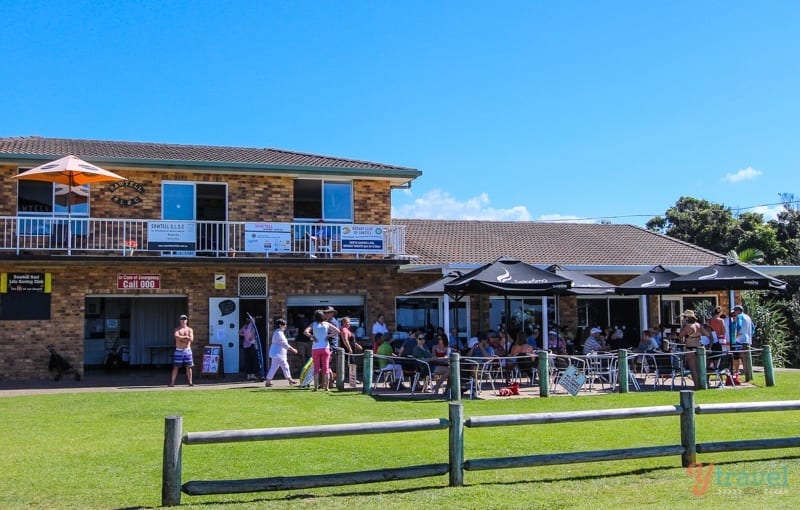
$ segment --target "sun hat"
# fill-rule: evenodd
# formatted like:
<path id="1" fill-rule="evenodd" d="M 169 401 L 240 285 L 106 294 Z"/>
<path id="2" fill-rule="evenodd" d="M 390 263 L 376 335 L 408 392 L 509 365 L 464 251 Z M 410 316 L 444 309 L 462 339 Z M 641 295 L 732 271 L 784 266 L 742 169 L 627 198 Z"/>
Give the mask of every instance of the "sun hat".
<path id="1" fill-rule="evenodd" d="M 680 315 L 683 317 L 696 319 L 697 318 L 694 311 L 692 310 L 686 310 Z"/>

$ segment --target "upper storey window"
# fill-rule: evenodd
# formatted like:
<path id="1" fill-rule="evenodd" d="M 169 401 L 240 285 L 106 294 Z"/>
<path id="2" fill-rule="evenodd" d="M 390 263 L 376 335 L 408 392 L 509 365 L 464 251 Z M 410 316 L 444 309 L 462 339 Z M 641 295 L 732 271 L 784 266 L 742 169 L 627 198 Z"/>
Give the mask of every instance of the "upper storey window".
<path id="1" fill-rule="evenodd" d="M 85 217 L 89 215 L 89 185 L 74 186 L 70 189 L 68 185 L 37 181 L 19 180 L 17 184 L 18 188 L 17 212 L 21 214 L 65 216 L 69 212 L 72 216 Z M 20 173 L 28 169 L 19 169 Z"/>
<path id="2" fill-rule="evenodd" d="M 310 179 L 295 179 L 294 184 L 294 216 L 295 220 L 315 221 L 321 219 L 330 222 L 352 223 L 353 219 L 353 197 L 352 184 L 348 182 Z"/>

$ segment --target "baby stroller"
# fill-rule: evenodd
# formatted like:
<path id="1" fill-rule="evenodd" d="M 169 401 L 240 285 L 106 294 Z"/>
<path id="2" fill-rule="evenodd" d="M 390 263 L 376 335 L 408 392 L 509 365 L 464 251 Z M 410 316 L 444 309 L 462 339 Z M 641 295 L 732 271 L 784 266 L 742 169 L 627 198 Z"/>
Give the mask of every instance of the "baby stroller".
<path id="1" fill-rule="evenodd" d="M 81 375 L 77 370 L 72 367 L 70 363 L 63 358 L 55 349 L 53 345 L 48 345 L 47 348 L 50 353 L 50 357 L 48 367 L 49 371 L 55 371 L 56 373 L 54 380 L 57 381 L 64 375 L 74 374 L 75 381 L 81 381 Z"/>

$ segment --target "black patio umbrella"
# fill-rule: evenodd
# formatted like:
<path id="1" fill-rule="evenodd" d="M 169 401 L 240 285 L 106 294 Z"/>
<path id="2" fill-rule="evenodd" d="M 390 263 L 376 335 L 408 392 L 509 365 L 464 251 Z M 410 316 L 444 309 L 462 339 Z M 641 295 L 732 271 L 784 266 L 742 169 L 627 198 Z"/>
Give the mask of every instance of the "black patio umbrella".
<path id="1" fill-rule="evenodd" d="M 518 260 L 501 257 L 493 262 L 480 267 L 444 285 L 446 292 L 454 294 L 464 294 L 475 293 L 479 294 L 524 295 L 544 295 L 549 291 L 566 290 L 572 286 L 572 281 Z"/>
<path id="2" fill-rule="evenodd" d="M 440 279 L 403 294 L 406 296 L 442 296 L 446 294 L 450 296 L 456 304 L 463 296 L 463 294 L 456 294 L 450 293 L 445 290 L 445 284 L 449 283 L 462 275 L 462 271 L 451 271 Z M 449 317 L 449 304 L 445 301 L 444 312 L 445 317 Z M 458 328 L 458 307 L 455 308 L 455 327 Z"/>
<path id="3" fill-rule="evenodd" d="M 661 265 L 657 265 L 648 271 L 616 287 L 616 293 L 624 295 L 662 294 L 670 292 L 670 282 L 680 275 L 668 269 Z"/>
<path id="4" fill-rule="evenodd" d="M 658 309 L 661 310 L 661 294 L 678 293 L 670 288 L 670 282 L 679 276 L 677 273 L 664 267 L 663 265 L 657 265 L 646 272 L 627 281 L 616 287 L 616 293 L 622 295 L 657 295 L 658 305 Z"/>
<path id="5" fill-rule="evenodd" d="M 494 294 L 503 295 L 506 321 L 510 320 L 510 307 L 508 299 L 508 295 L 534 296 L 541 296 L 571 288 L 572 284 L 571 280 L 541 269 L 518 260 L 501 257 L 493 262 L 480 267 L 444 285 L 446 292 L 458 295 L 471 294 Z"/>
<path id="6" fill-rule="evenodd" d="M 452 282 L 453 280 L 462 276 L 462 271 L 453 271 L 450 272 L 440 279 L 408 292 L 403 295 L 408 296 L 440 296 L 448 293 L 445 289 L 445 284 Z M 457 295 L 449 294 L 455 299 Z"/>
<path id="7" fill-rule="evenodd" d="M 720 262 L 710 265 L 688 274 L 674 278 L 670 283 L 670 292 L 691 292 L 711 290 L 785 290 L 787 283 L 783 281 L 765 274 L 753 268 L 726 258 Z"/>
<path id="8" fill-rule="evenodd" d="M 585 295 L 597 295 L 614 294 L 616 287 L 611 284 L 577 271 L 569 270 L 565 269 L 555 263 L 547 268 L 546 271 L 551 272 L 561 277 L 571 280 L 573 285 L 570 288 L 561 290 L 560 293 Z"/>

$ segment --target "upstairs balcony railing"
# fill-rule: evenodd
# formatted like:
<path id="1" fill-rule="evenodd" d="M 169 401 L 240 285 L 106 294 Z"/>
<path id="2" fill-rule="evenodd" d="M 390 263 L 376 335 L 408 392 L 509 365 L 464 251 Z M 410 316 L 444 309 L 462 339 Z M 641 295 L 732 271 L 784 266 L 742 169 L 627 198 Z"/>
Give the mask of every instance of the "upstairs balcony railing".
<path id="1" fill-rule="evenodd" d="M 361 258 L 408 258 L 405 249 L 405 225 L 369 225 L 363 224 L 197 221 L 152 220 L 14 216 L 0 216 L 0 252 L 14 252 L 18 254 L 97 255 L 123 255 L 210 257 L 258 257 Z"/>

